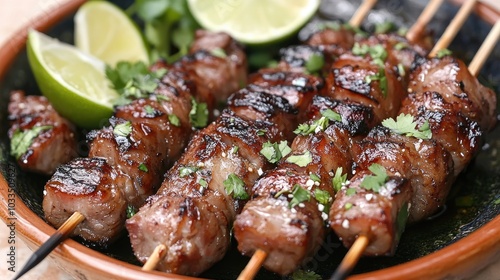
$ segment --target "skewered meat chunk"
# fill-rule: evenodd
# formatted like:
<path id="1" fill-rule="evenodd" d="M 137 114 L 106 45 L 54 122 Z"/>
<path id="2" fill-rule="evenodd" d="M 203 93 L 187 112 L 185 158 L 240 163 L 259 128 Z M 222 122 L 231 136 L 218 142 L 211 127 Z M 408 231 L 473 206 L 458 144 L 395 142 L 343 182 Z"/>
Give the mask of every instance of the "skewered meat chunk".
<path id="1" fill-rule="evenodd" d="M 358 169 L 350 184 L 342 191 L 338 193 L 330 212 L 331 226 L 346 246 L 350 246 L 358 235 L 368 236 L 370 241 L 365 255 L 390 255 L 394 253 L 405 224 L 419 221 L 431 215 L 443 206 L 451 185 L 479 149 L 482 133 L 494 124 L 496 97 L 492 91 L 482 86 L 470 73 L 463 62 L 451 57 L 445 57 L 441 59 L 418 59 L 415 72 L 412 73 L 409 89 L 410 94 L 403 102 L 401 113 L 409 114 L 415 121 L 418 130 L 428 125 L 432 139 L 418 139 L 414 137 L 396 134 L 379 127 L 370 133 L 371 137 L 360 143 L 357 159 Z M 371 163 L 378 163 L 392 176 L 406 180 L 410 185 L 411 195 L 407 197 L 393 194 L 407 192 L 407 187 L 390 192 L 381 191 L 388 188 L 388 182 L 384 183 L 379 192 L 360 188 L 360 183 L 369 173 L 368 168 Z M 359 210 L 368 207 L 379 213 L 391 213 L 371 222 L 369 213 Z M 357 193 L 349 196 L 346 191 L 353 187 Z M 389 202 L 378 205 L 377 202 L 383 200 Z M 398 218 L 402 213 L 409 218 Z M 346 209 L 345 204 L 356 205 Z M 399 233 L 395 234 L 394 228 L 398 228 Z M 363 223 L 371 225 L 362 227 Z"/>
<path id="2" fill-rule="evenodd" d="M 52 174 L 58 166 L 69 161 L 78 155 L 76 151 L 77 145 L 75 127 L 68 121 L 58 114 L 45 97 L 41 96 L 25 96 L 25 93 L 21 91 L 12 91 L 10 98 L 10 102 L 8 107 L 10 126 L 8 133 L 11 143 L 11 153 L 15 156 L 19 166 L 23 169 L 44 174 Z"/>
<path id="3" fill-rule="evenodd" d="M 323 29 L 318 31 L 311 34 L 305 43 L 308 45 L 318 47 L 324 51 L 327 56 L 331 59 L 335 58 L 346 52 L 350 50 L 354 44 L 356 40 L 356 35 L 353 28 L 349 28 L 345 26 L 334 26 L 334 28 L 328 28 L 326 25 Z"/>
<path id="4" fill-rule="evenodd" d="M 267 141 L 275 142 L 285 139 L 290 139 L 292 135 L 290 128 L 295 127 L 300 120 L 298 112 L 304 111 L 311 102 L 312 97 L 322 85 L 319 78 L 303 74 L 288 72 L 272 75 L 268 70 L 254 75 L 251 79 L 259 82 L 235 93 L 228 100 L 228 108 L 216 121 L 196 135 L 190 143 L 185 153 L 168 173 L 160 189 L 137 214 L 127 221 L 127 227 L 135 255 L 143 262 L 147 260 L 154 248 L 159 244 L 164 244 L 168 249 L 166 256 L 157 266 L 160 270 L 181 274 L 196 275 L 205 270 L 223 257 L 229 246 L 230 229 L 236 214 L 240 212 L 244 200 L 248 198 L 248 191 L 263 170 L 271 167 L 259 153 L 263 144 Z M 304 84 L 295 85 L 298 79 Z"/>
<path id="5" fill-rule="evenodd" d="M 159 175 L 178 158 L 188 142 L 193 131 L 190 121 L 190 114 L 194 104 L 192 99 L 207 103 L 208 111 L 212 112 L 215 104 L 226 99 L 228 94 L 238 89 L 241 82 L 245 82 L 246 72 L 246 60 L 241 49 L 226 35 L 217 33 L 201 32 L 197 38 L 210 47 L 225 49 L 227 57 L 212 56 L 209 49 L 200 49 L 199 42 L 195 42 L 193 49 L 194 53 L 169 66 L 160 60 L 151 69 L 165 69 L 169 70 L 160 79 L 154 94 L 147 98 L 134 100 L 129 104 L 117 107 L 108 127 L 91 132 L 88 136 L 90 143 L 89 156 L 93 159 L 103 160 L 112 171 L 108 172 L 113 180 L 113 193 L 119 192 L 109 202 L 101 201 L 102 205 L 107 205 L 111 209 L 120 204 L 136 210 L 143 205 L 147 197 L 153 194 L 161 182 Z M 102 244 L 112 242 L 123 230 L 125 219 L 124 208 L 119 208 L 114 215 L 104 216 L 106 223 L 114 226 L 117 230 L 95 231 L 96 226 L 104 223 L 97 218 L 88 220 L 88 217 L 95 217 L 93 208 L 84 205 L 95 192 L 78 193 L 71 190 L 79 188 L 77 182 L 84 181 L 93 182 L 91 177 L 86 178 L 76 166 L 81 160 L 72 165 L 64 167 L 66 180 L 61 180 L 54 176 L 46 185 L 43 205 L 47 220 L 58 228 L 75 210 L 87 217 L 87 222 L 81 225 L 78 233 L 92 232 L 92 234 L 80 234 L 88 241 Z M 97 184 L 94 188 L 98 193 L 105 187 Z M 67 201 L 72 201 L 74 207 L 68 207 Z"/>
<path id="6" fill-rule="evenodd" d="M 378 37 L 365 39 L 355 45 L 352 51 L 341 55 L 333 64 L 327 79 L 327 95 L 343 106 L 337 106 L 333 111 L 343 108 L 354 108 L 353 104 L 364 110 L 365 114 L 347 114 L 348 110 L 336 111 L 342 116 L 341 125 L 338 121 L 332 122 L 324 131 L 316 129 L 308 135 L 296 137 L 291 147 L 292 151 L 289 156 L 281 160 L 277 169 L 267 172 L 252 189 L 252 200 L 248 202 L 234 224 L 234 235 L 238 242 L 238 248 L 244 255 L 252 255 L 257 249 L 264 250 L 268 255 L 263 265 L 269 270 L 282 274 L 289 274 L 317 251 L 325 235 L 324 222 L 328 220 L 329 207 L 334 193 L 331 183 L 337 169 L 342 166 L 342 173 L 350 176 L 353 162 L 351 150 L 354 143 L 378 123 L 389 116 L 395 116 L 406 93 L 404 87 L 407 82 L 407 76 L 399 72 L 400 57 L 416 56 L 417 51 L 399 49 L 394 47 L 400 41 L 387 36 Z M 307 152 L 311 154 L 311 160 L 304 168 L 286 161 L 292 156 L 300 155 Z M 292 203 L 297 186 L 301 187 L 309 197 L 297 206 Z M 317 121 L 321 116 L 318 109 L 311 109 L 317 114 L 310 116 Z M 394 178 L 395 183 L 409 185 L 406 181 Z M 405 62 L 404 67 L 409 68 L 411 63 Z M 401 195 L 408 198 L 409 194 Z M 315 122 L 309 122 L 310 127 Z M 354 110 L 350 112 L 363 112 Z"/>
<path id="7" fill-rule="evenodd" d="M 266 173 L 253 187 L 251 193 L 253 199 L 246 204 L 243 211 L 237 218 L 233 226 L 234 234 L 238 242 L 238 248 L 244 255 L 252 255 L 257 248 L 269 253 L 263 266 L 273 271 L 283 274 L 291 273 L 304 261 L 305 257 L 314 254 L 322 243 L 325 233 L 324 220 L 329 202 L 318 203 L 313 196 L 309 201 L 304 201 L 296 207 L 291 207 L 290 197 L 297 185 L 314 195 L 318 189 L 327 197 L 333 197 L 334 193 L 331 183 L 337 168 L 341 167 L 344 173 L 349 173 L 352 165 L 352 157 L 349 152 L 354 137 L 366 133 L 367 129 L 373 126 L 373 113 L 371 109 L 357 104 L 349 104 L 332 100 L 326 97 L 315 97 L 311 110 L 315 115 L 310 117 L 314 120 L 318 120 L 321 116 L 320 112 L 329 109 L 339 113 L 342 117 L 341 122 L 335 122 L 323 131 L 309 135 L 296 137 L 291 146 L 292 152 L 280 162 L 279 167 Z M 311 161 L 304 166 L 289 162 L 290 157 L 303 155 L 310 152 Z M 318 182 L 311 179 L 312 174 L 322 179 Z"/>

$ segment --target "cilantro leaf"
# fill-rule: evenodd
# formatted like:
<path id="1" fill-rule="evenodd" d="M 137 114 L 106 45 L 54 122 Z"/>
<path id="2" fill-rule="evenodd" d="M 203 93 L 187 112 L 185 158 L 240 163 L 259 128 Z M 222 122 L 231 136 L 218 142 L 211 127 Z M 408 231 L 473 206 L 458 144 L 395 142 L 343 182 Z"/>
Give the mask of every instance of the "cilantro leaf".
<path id="1" fill-rule="evenodd" d="M 208 111 L 207 104 L 205 103 L 198 103 L 193 97 L 191 100 L 192 107 L 189 113 L 189 116 L 190 122 L 192 126 L 197 128 L 201 128 L 205 127 L 208 123 L 208 117 L 209 113 Z"/>
<path id="2" fill-rule="evenodd" d="M 321 204 L 327 206 L 329 203 L 331 197 L 329 192 L 327 191 L 316 188 L 314 192 L 314 196 L 317 201 Z"/>
<path id="3" fill-rule="evenodd" d="M 393 118 L 386 119 L 382 121 L 382 125 L 397 134 L 404 135 L 409 137 L 413 137 L 421 139 L 432 139 L 432 132 L 430 128 L 428 121 L 425 121 L 419 129 L 416 129 L 416 123 L 413 118 L 410 114 L 404 115 L 406 114 L 401 114 L 396 118 L 396 122 Z"/>
<path id="4" fill-rule="evenodd" d="M 223 183 L 225 190 L 228 195 L 233 194 L 234 199 L 240 199 L 244 200 L 249 198 L 249 196 L 245 189 L 244 183 L 238 176 L 233 173 L 231 173 Z"/>
<path id="5" fill-rule="evenodd" d="M 52 126 L 36 126 L 30 129 L 22 131 L 18 129 L 14 133 L 11 140 L 10 145 L 10 153 L 14 158 L 18 159 L 25 153 L 26 153 L 30 146 L 32 145 L 33 141 L 39 134 L 52 128 Z"/>
<path id="6" fill-rule="evenodd" d="M 227 55 L 224 49 L 223 49 L 219 47 L 215 48 L 211 50 L 210 49 L 210 54 L 212 54 L 214 56 L 222 58 L 226 58 L 227 56 Z"/>
<path id="7" fill-rule="evenodd" d="M 177 127 L 181 126 L 180 125 L 180 119 L 174 114 L 169 114 L 168 117 L 169 122 L 173 125 Z"/>
<path id="8" fill-rule="evenodd" d="M 448 49 L 443 49 L 439 50 L 436 54 L 436 57 L 440 59 L 446 56 L 452 55 L 452 51 L 451 51 Z"/>
<path id="9" fill-rule="evenodd" d="M 126 211 L 126 215 L 128 219 L 132 218 L 136 213 L 137 212 L 134 206 L 131 205 L 127 205 Z"/>
<path id="10" fill-rule="evenodd" d="M 286 162 L 293 163 L 301 167 L 305 167 L 306 166 L 310 163 L 312 162 L 312 156 L 310 152 L 311 151 L 306 151 L 304 154 L 294 155 L 289 156 L 286 160 Z"/>
<path id="11" fill-rule="evenodd" d="M 310 179 L 315 182 L 321 182 L 321 180 L 320 176 L 316 175 L 318 174 L 311 173 L 310 175 Z"/>
<path id="12" fill-rule="evenodd" d="M 201 168 L 194 166 L 184 166 L 179 169 L 179 175 L 180 177 L 184 177 L 192 174 L 199 170 Z"/>
<path id="13" fill-rule="evenodd" d="M 291 148 L 288 145 L 286 141 L 281 141 L 278 143 L 272 143 L 268 141 L 264 143 L 260 152 L 270 163 L 274 163 L 278 162 L 281 158 L 287 155 L 291 152 Z"/>
<path id="14" fill-rule="evenodd" d="M 307 61 L 305 65 L 306 71 L 309 73 L 316 73 L 320 72 L 323 67 L 325 62 L 324 57 L 324 56 L 319 54 L 313 53 Z"/>
<path id="15" fill-rule="evenodd" d="M 321 276 L 317 274 L 313 271 L 306 271 L 299 269 L 294 272 L 291 277 L 294 280 L 321 280 L 322 278 Z"/>
<path id="16" fill-rule="evenodd" d="M 373 164 L 369 166 L 369 170 L 375 175 L 369 175 L 365 177 L 361 183 L 361 187 L 362 187 L 368 190 L 371 190 L 378 193 L 389 177 L 388 176 L 384 167 L 378 164 Z"/>
<path id="17" fill-rule="evenodd" d="M 379 68 L 379 71 L 374 75 L 370 75 L 365 77 L 365 82 L 369 83 L 369 84 L 373 81 L 378 81 L 380 89 L 381 89 L 384 96 L 385 97 L 387 96 L 387 92 L 388 86 L 387 79 L 386 77 L 384 68 Z"/>
<path id="18" fill-rule="evenodd" d="M 310 193 L 299 185 L 297 184 L 295 184 L 292 191 L 293 198 L 292 199 L 289 203 L 289 208 L 293 208 L 299 204 L 305 201 L 309 201 L 311 197 Z"/>
<path id="19" fill-rule="evenodd" d="M 396 27 L 394 23 L 386 21 L 386 22 L 379 23 L 375 25 L 375 34 L 385 34 L 395 30 Z"/>
<path id="20" fill-rule="evenodd" d="M 113 130 L 114 135 L 117 136 L 127 137 L 132 131 L 132 125 L 130 121 L 127 121 L 116 125 Z"/>
<path id="21" fill-rule="evenodd" d="M 343 170 L 343 168 L 342 167 L 338 167 L 336 170 L 336 171 L 333 178 L 332 179 L 332 184 L 335 191 L 337 192 L 341 189 L 343 184 L 346 182 L 347 178 L 347 174 L 342 174 Z"/>
<path id="22" fill-rule="evenodd" d="M 148 170 L 147 166 L 143 163 L 141 163 L 138 168 L 140 169 L 138 170 L 140 170 L 147 173 L 148 171 Z"/>

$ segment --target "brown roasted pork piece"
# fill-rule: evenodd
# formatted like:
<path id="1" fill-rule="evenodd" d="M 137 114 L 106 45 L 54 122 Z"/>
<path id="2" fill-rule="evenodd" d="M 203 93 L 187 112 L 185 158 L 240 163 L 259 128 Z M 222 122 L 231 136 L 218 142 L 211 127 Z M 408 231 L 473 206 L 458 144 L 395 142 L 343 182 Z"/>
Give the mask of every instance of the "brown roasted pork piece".
<path id="1" fill-rule="evenodd" d="M 261 173 L 271 167 L 260 153 L 263 143 L 289 140 L 293 137 L 292 128 L 302 121 L 300 112 L 304 112 L 311 102 L 312 98 L 323 86 L 322 80 L 318 77 L 292 72 L 284 72 L 272 74 L 267 70 L 253 76 L 251 80 L 257 82 L 233 94 L 228 100 L 228 107 L 217 120 L 194 136 L 185 153 L 167 173 L 166 178 L 157 194 L 151 197 L 138 213 L 128 220 L 126 225 L 135 255 L 141 262 L 145 262 L 158 244 L 164 244 L 167 248 L 166 257 L 159 262 L 157 269 L 178 274 L 198 275 L 223 257 L 229 247 L 231 226 L 243 204 L 249 197 L 250 188 Z"/>
<path id="2" fill-rule="evenodd" d="M 45 97 L 41 96 L 25 96 L 24 91 L 13 91 L 10 96 L 10 101 L 8 107 L 10 127 L 8 133 L 11 143 L 11 155 L 15 157 L 20 167 L 25 170 L 49 175 L 53 173 L 58 166 L 67 162 L 77 156 L 77 143 L 75 127 L 68 121 L 59 115 Z"/>
<path id="3" fill-rule="evenodd" d="M 366 235 L 370 241 L 365 255 L 392 255 L 395 251 L 400 237 L 407 223 L 414 223 L 430 216 L 444 206 L 451 185 L 479 149 L 482 134 L 492 126 L 496 99 L 492 91 L 479 84 L 476 78 L 469 73 L 463 62 L 451 57 L 445 57 L 441 59 L 422 60 L 417 64 L 417 68 L 411 75 L 409 94 L 400 112 L 412 117 L 418 130 L 431 129 L 430 140 L 423 136 L 408 135 L 380 126 L 370 133 L 370 137 L 361 142 L 355 152 L 357 164 L 356 174 L 351 180 L 337 195 L 330 212 L 331 226 L 346 246 L 350 246 L 359 235 Z M 374 176 L 372 168 L 375 162 L 386 171 L 378 173 L 388 175 L 387 180 L 373 189 L 373 184 L 361 184 L 369 176 Z M 402 183 L 394 184 L 394 179 Z"/>
<path id="4" fill-rule="evenodd" d="M 264 265 L 267 269 L 282 274 L 289 274 L 301 265 L 318 250 L 325 236 L 324 224 L 328 219 L 328 213 L 334 193 L 331 183 L 334 176 L 343 174 L 350 177 L 353 163 L 351 152 L 352 145 L 383 119 L 396 114 L 402 100 L 406 94 L 403 87 L 407 76 L 402 76 L 397 66 L 400 62 L 396 59 L 399 49 L 394 49 L 394 43 L 390 42 L 380 44 L 375 40 L 367 40 L 357 45 L 353 51 L 342 55 L 334 62 L 327 80 L 327 96 L 333 100 L 329 103 L 324 100 L 314 106 L 332 104 L 329 109 L 339 114 L 337 120 L 327 119 L 326 108 L 312 110 L 311 120 L 308 124 L 309 131 L 296 137 L 291 147 L 291 153 L 280 161 L 277 169 L 268 172 L 252 187 L 252 198 L 237 217 L 233 227 L 239 250 L 246 255 L 251 255 L 258 249 L 266 251 L 267 255 Z M 294 201 L 301 191 L 303 200 L 298 205 Z M 380 74 L 382 79 L 373 77 Z M 297 158 L 301 159 L 300 163 L 295 162 Z"/>
<path id="5" fill-rule="evenodd" d="M 320 22 L 320 28 L 315 32 L 309 36 L 305 43 L 311 46 L 315 46 L 319 48 L 331 59 L 335 58 L 348 51 L 352 48 L 355 42 L 360 36 L 356 34 L 355 30 L 345 25 L 335 24 L 337 23 L 330 24 L 326 23 L 322 24 Z"/>
<path id="6" fill-rule="evenodd" d="M 116 108 L 114 116 L 110 120 L 110 126 L 89 133 L 90 151 L 89 158 L 104 160 L 102 164 L 88 166 L 105 175 L 95 178 L 90 178 L 92 172 L 83 172 L 84 166 L 77 168 L 79 159 L 57 170 L 56 175 L 46 183 L 43 205 L 46 219 L 54 226 L 59 227 L 75 210 L 81 213 L 87 218 L 73 232 L 88 241 L 103 244 L 109 243 L 123 231 L 126 215 L 122 207 L 101 217 L 95 213 L 96 199 L 103 198 L 102 204 L 112 208 L 116 205 L 124 205 L 133 212 L 143 205 L 146 198 L 155 193 L 161 182 L 161 174 L 178 159 L 188 142 L 193 131 L 190 120 L 194 102 L 207 102 L 207 111 L 212 112 L 216 103 L 225 101 L 229 93 L 236 91 L 246 75 L 245 58 L 233 41 L 221 40 L 227 36 L 216 33 L 203 33 L 197 37 L 209 46 L 226 50 L 225 57 L 210 54 L 210 49 L 197 51 L 171 66 L 159 61 L 152 69 L 168 68 L 167 72 L 159 81 L 156 90 L 150 97 L 135 100 L 128 104 Z M 121 193 L 109 197 L 102 196 L 105 190 Z M 114 230 L 106 229 L 105 224 L 112 225 Z M 109 184 L 108 177 L 115 181 Z M 78 187 L 84 183 L 86 188 Z M 214 38 L 212 43 L 210 36 Z"/>

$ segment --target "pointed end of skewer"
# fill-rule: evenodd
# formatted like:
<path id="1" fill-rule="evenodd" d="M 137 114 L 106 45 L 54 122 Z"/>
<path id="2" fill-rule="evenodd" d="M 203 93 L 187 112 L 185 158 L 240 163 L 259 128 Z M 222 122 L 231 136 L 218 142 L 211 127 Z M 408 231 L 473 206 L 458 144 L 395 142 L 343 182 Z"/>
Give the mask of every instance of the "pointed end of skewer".
<path id="1" fill-rule="evenodd" d="M 359 236 L 351 247 L 339 266 L 330 279 L 331 280 L 341 280 L 346 278 L 350 273 L 355 266 L 368 245 L 370 239 L 365 235 Z"/>
<path id="2" fill-rule="evenodd" d="M 18 279 L 37 265 L 51 252 L 63 241 L 66 239 L 69 234 L 73 231 L 76 226 L 82 222 L 86 218 L 80 213 L 76 212 L 66 220 L 64 224 L 39 248 L 35 251 L 21 270 L 17 274 L 13 279 Z"/>
<path id="3" fill-rule="evenodd" d="M 249 280 L 254 279 L 255 275 L 257 274 L 261 267 L 267 257 L 267 252 L 264 251 L 259 249 L 253 255 L 249 262 L 245 268 L 240 274 L 237 279 L 238 280 Z"/>
<path id="4" fill-rule="evenodd" d="M 154 250 L 144 265 L 143 264 L 142 270 L 146 271 L 150 271 L 155 269 L 158 264 L 165 256 L 167 251 L 167 247 L 163 244 L 159 244 Z"/>

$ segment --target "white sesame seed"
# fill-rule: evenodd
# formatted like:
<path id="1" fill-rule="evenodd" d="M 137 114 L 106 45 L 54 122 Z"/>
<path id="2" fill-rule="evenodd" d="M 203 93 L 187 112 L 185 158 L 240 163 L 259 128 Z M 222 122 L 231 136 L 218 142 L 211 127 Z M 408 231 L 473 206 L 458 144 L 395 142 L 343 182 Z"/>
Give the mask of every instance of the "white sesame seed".
<path id="1" fill-rule="evenodd" d="M 318 204 L 318 210 L 322 212 L 324 210 L 325 206 L 322 204 Z"/>
<path id="2" fill-rule="evenodd" d="M 263 172 L 262 168 L 259 168 L 258 171 L 257 171 L 259 176 L 263 174 Z"/>
<path id="3" fill-rule="evenodd" d="M 314 184 L 315 186 L 319 186 L 321 184 L 319 182 L 315 181 Z"/>
<path id="4" fill-rule="evenodd" d="M 334 173 L 330 171 L 328 174 L 329 176 L 333 177 L 334 175 Z"/>
<path id="5" fill-rule="evenodd" d="M 226 157 L 227 156 L 225 152 L 222 152 L 222 157 Z"/>
<path id="6" fill-rule="evenodd" d="M 365 195 L 365 199 L 368 201 L 369 201 L 373 198 L 373 194 L 371 193 L 369 193 Z"/>
<path id="7" fill-rule="evenodd" d="M 309 178 L 306 182 L 306 186 L 308 187 L 312 187 L 314 185 L 314 181 L 310 179 Z"/>
<path id="8" fill-rule="evenodd" d="M 251 172 L 253 172 L 253 168 L 252 167 L 248 167 L 248 171 Z"/>
<path id="9" fill-rule="evenodd" d="M 349 222 L 346 218 L 342 223 L 342 227 L 346 229 L 350 228 L 349 227 Z"/>
<path id="10" fill-rule="evenodd" d="M 321 215 L 322 218 L 325 222 L 328 218 L 328 215 L 327 214 L 323 212 Z"/>
<path id="11" fill-rule="evenodd" d="M 299 203 L 298 205 L 300 208 L 304 208 L 305 206 L 305 204 L 303 203 Z"/>

